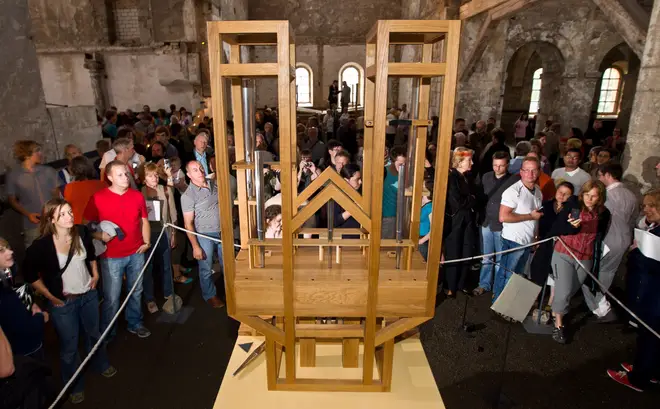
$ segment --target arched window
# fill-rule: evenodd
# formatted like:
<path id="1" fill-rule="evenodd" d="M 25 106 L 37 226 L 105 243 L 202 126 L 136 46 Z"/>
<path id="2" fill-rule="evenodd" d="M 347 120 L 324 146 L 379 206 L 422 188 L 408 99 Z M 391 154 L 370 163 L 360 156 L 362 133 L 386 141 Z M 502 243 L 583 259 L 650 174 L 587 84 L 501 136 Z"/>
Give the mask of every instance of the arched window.
<path id="1" fill-rule="evenodd" d="M 310 66 L 303 63 L 298 63 L 296 66 L 296 70 L 295 74 L 296 78 L 296 84 L 297 102 L 299 106 L 313 106 L 313 74 Z"/>
<path id="2" fill-rule="evenodd" d="M 540 68 L 534 71 L 533 78 L 531 96 L 529 110 L 529 115 L 534 115 L 538 114 L 539 110 L 539 104 L 541 92 L 542 85 L 542 81 L 541 77 L 543 72 L 543 68 Z"/>
<path id="3" fill-rule="evenodd" d="M 616 68 L 608 68 L 603 73 L 598 104 L 597 113 L 599 117 L 616 117 L 619 112 L 620 98 L 622 85 L 621 76 L 621 72 Z"/>
<path id="4" fill-rule="evenodd" d="M 349 107 L 359 107 L 363 105 L 364 91 L 364 75 L 362 67 L 355 63 L 348 63 L 341 67 L 339 74 L 339 85 L 341 89 L 343 81 L 346 81 L 351 91 Z M 339 98 L 341 101 L 341 94 Z"/>

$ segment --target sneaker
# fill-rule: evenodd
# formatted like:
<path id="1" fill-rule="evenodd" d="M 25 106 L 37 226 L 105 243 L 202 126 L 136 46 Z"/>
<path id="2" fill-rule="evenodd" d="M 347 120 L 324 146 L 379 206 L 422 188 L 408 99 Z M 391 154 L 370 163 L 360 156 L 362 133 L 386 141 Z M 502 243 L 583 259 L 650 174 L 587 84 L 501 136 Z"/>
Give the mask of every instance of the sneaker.
<path id="1" fill-rule="evenodd" d="M 106 378 L 111 378 L 117 374 L 117 369 L 112 366 L 110 366 L 100 374 Z"/>
<path id="2" fill-rule="evenodd" d="M 628 363 L 621 363 L 621 367 L 627 372 L 629 373 L 632 372 L 633 368 L 633 365 Z M 656 379 L 652 379 L 651 378 L 650 383 L 654 384 L 658 384 L 660 382 Z"/>
<path id="3" fill-rule="evenodd" d="M 77 393 L 72 393 L 70 396 L 70 400 L 72 404 L 79 404 L 83 402 L 84 400 L 84 392 L 79 392 Z"/>
<path id="4" fill-rule="evenodd" d="M 138 328 L 132 329 L 129 328 L 128 331 L 132 334 L 136 335 L 140 338 L 145 338 L 150 337 L 151 333 L 148 329 L 143 326 L 139 326 Z"/>
<path id="5" fill-rule="evenodd" d="M 607 370 L 608 376 L 617 382 L 634 390 L 638 392 L 643 392 L 643 390 L 631 384 L 628 378 L 626 371 Z"/>
<path id="6" fill-rule="evenodd" d="M 476 296 L 480 296 L 487 292 L 487 290 L 481 287 L 476 287 L 472 292 L 473 295 Z"/>
<path id="7" fill-rule="evenodd" d="M 553 327 L 552 339 L 561 344 L 566 344 L 566 339 L 564 333 L 564 327 L 555 327 L 554 329 Z"/>
<path id="8" fill-rule="evenodd" d="M 151 301 L 147 303 L 147 309 L 149 312 L 149 313 L 153 314 L 159 311 L 159 309 L 157 305 L 154 301 Z"/>

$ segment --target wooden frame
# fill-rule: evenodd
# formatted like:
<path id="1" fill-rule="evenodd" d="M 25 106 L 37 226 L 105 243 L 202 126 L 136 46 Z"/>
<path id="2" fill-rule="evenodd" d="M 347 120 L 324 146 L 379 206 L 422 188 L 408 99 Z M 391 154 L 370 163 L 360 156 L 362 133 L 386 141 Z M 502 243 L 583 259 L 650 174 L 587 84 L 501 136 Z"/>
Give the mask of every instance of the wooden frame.
<path id="1" fill-rule="evenodd" d="M 329 167 L 299 195 L 296 189 L 295 77 L 295 49 L 288 21 L 216 21 L 207 23 L 215 136 L 217 176 L 228 314 L 252 327 L 266 337 L 267 387 L 272 390 L 327 391 L 389 391 L 391 386 L 394 338 L 434 316 L 442 233 L 442 217 L 435 218 L 432 226 L 428 263 L 423 262 L 417 248 L 422 196 L 424 192 L 423 177 L 431 77 L 443 76 L 443 98 L 436 170 L 436 180 L 447 180 L 451 136 L 459 54 L 460 22 L 439 20 L 379 20 L 367 35 L 365 72 L 365 127 L 362 195 L 356 191 Z M 270 165 L 280 171 L 282 190 L 282 238 L 262 241 L 253 236 L 255 201 L 248 197 L 245 172 L 251 171 L 241 135 L 245 127 L 242 116 L 242 78 L 273 75 L 277 80 L 280 145 L 280 161 Z M 412 120 L 415 155 L 412 186 L 406 194 L 411 197 L 411 235 L 400 241 L 382 238 L 382 179 L 387 107 L 388 80 L 390 76 L 419 77 L 418 117 Z M 364 344 L 362 380 L 302 379 L 296 376 L 296 344 L 300 345 L 300 366 L 315 366 L 316 342 L 338 339 L 343 345 L 343 367 L 356 368 L 359 364 L 359 345 Z M 335 200 L 361 224 L 361 229 L 338 229 L 331 239 L 324 229 L 303 228 L 303 223 L 329 200 Z M 241 45 L 271 45 L 277 48 L 277 62 L 264 64 L 242 63 L 239 56 Z M 241 250 L 236 256 L 233 248 L 232 203 L 229 198 L 229 168 L 237 173 Z M 422 62 L 418 63 L 389 63 L 389 44 L 423 44 Z M 227 107 L 231 103 L 234 116 L 236 163 L 229 164 L 226 133 Z M 434 192 L 434 213 L 443 215 L 446 185 L 438 183 Z M 404 248 L 405 257 L 401 269 L 396 268 L 389 249 Z M 443 40 L 446 54 L 436 63 L 432 57 L 433 43 Z M 269 247 L 264 266 L 256 266 L 256 254 L 259 247 Z M 337 248 L 336 258 L 329 261 L 318 257 L 320 249 Z M 322 324 L 318 317 L 342 317 L 338 323 Z M 222 61 L 223 43 L 229 44 L 230 54 L 227 63 Z M 226 96 L 225 81 L 231 81 L 231 96 Z M 319 234 L 319 239 L 299 238 L 303 234 Z M 280 374 L 280 359 L 284 359 L 284 373 Z M 380 379 L 373 378 L 375 364 Z M 274 317 L 271 322 L 258 316 Z"/>

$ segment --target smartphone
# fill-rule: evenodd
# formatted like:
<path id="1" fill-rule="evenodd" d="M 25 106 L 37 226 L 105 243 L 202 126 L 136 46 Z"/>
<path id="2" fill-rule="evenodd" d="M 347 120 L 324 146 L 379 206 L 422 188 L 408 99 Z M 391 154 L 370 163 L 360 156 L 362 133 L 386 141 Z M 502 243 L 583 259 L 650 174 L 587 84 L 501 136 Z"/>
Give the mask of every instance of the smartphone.
<path id="1" fill-rule="evenodd" d="M 579 210 L 581 209 L 572 209 L 570 214 L 572 219 L 576 220 L 580 218 L 581 211 Z"/>
<path id="2" fill-rule="evenodd" d="M 170 169 L 171 167 L 171 165 L 169 159 L 164 159 L 164 168 L 166 169 Z"/>

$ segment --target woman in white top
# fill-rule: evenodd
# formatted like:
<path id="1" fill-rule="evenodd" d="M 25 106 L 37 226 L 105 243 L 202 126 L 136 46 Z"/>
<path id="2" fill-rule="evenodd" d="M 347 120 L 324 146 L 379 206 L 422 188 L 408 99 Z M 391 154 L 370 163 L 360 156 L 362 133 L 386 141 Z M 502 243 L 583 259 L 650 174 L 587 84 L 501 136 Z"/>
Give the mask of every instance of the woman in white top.
<path id="1" fill-rule="evenodd" d="M 52 199 L 45 204 L 41 218 L 40 227 L 41 236 L 27 249 L 24 273 L 26 280 L 47 299 L 50 316 L 60 340 L 60 348 L 61 372 L 64 384 L 69 381 L 81 363 L 78 352 L 79 337 L 85 337 L 84 345 L 88 352 L 100 338 L 99 323 L 99 301 L 96 287 L 99 275 L 95 252 L 91 234 L 84 225 L 74 225 L 74 216 L 70 205 L 62 199 Z M 107 378 L 114 376 L 117 370 L 109 364 L 103 343 L 95 354 L 91 362 L 93 368 Z M 70 397 L 72 403 L 79 403 L 84 400 L 83 379 L 81 376 L 73 385 Z"/>
<path id="2" fill-rule="evenodd" d="M 163 308 L 167 313 L 174 313 L 171 298 L 173 294 L 173 284 L 171 258 L 171 249 L 177 247 L 176 236 L 170 227 L 166 228 L 159 242 L 158 238 L 165 223 L 177 224 L 177 213 L 174 200 L 174 189 L 170 186 L 159 185 L 159 165 L 148 161 L 140 170 L 140 178 L 146 182 L 141 190 L 147 205 L 148 217 L 151 229 L 151 243 L 155 243 L 154 254 L 151 261 L 145 271 L 143 282 L 143 298 L 147 304 L 147 308 L 150 313 L 158 312 L 158 307 L 155 301 L 153 278 L 153 264 L 158 261 L 162 276 L 163 292 L 166 302 Z M 176 297 L 176 303 L 180 305 L 180 298 Z"/>

